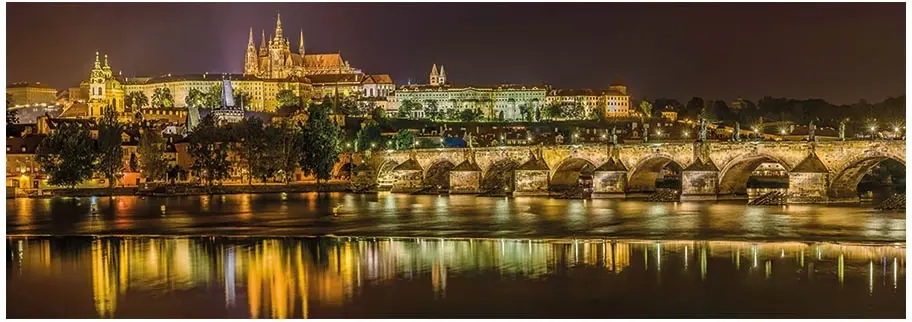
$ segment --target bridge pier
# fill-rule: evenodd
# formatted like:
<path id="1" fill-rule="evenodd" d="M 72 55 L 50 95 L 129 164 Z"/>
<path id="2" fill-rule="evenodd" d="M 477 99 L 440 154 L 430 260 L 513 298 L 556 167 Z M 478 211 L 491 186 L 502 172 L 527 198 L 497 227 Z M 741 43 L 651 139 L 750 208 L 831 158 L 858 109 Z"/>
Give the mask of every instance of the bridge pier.
<path id="1" fill-rule="evenodd" d="M 414 159 L 409 159 L 393 169 L 394 182 L 390 192 L 397 193 L 409 193 L 418 191 L 422 188 L 423 176 L 423 171 L 419 163 Z"/>
<path id="2" fill-rule="evenodd" d="M 612 157 L 593 172 L 593 186 L 592 199 L 626 198 L 627 178 L 627 168 L 618 160 Z"/>
<path id="3" fill-rule="evenodd" d="M 353 190 L 358 191 L 370 191 L 376 189 L 376 184 L 377 180 L 374 168 L 369 165 L 368 162 L 363 162 L 355 167 L 353 171 L 353 177 L 351 178 L 351 182 Z"/>
<path id="4" fill-rule="evenodd" d="M 514 170 L 514 196 L 548 196 L 550 183 L 550 169 L 542 158 L 537 158 L 533 153 L 530 159 L 518 168 Z"/>
<path id="5" fill-rule="evenodd" d="M 480 192 L 481 176 L 481 172 L 480 167 L 469 159 L 467 159 L 449 171 L 450 185 L 449 194 L 476 194 Z"/>
<path id="6" fill-rule="evenodd" d="M 705 142 L 701 142 L 694 145 L 694 161 L 681 171 L 681 201 L 696 200 L 717 200 L 719 189 L 718 185 L 719 181 L 719 169 L 708 155 L 709 144 Z"/>
<path id="7" fill-rule="evenodd" d="M 787 194 L 787 203 L 791 204 L 814 203 L 826 203 L 829 201 L 828 194 L 828 186 L 829 172 L 824 164 L 817 156 L 815 152 L 811 152 L 806 158 L 792 169 L 789 173 L 789 186 Z"/>

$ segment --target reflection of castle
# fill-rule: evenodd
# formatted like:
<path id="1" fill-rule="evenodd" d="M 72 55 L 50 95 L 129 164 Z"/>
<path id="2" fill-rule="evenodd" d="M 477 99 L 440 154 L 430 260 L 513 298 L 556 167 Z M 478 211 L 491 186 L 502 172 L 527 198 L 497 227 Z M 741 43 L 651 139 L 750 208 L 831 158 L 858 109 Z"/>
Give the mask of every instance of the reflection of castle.
<path id="1" fill-rule="evenodd" d="M 730 258 L 732 262 L 759 268 L 753 271 L 770 277 L 769 261 L 781 259 L 804 266 L 804 261 L 829 260 L 830 266 L 817 265 L 817 269 L 832 269 L 841 277 L 848 261 L 864 263 L 884 261 L 895 266 L 889 271 L 904 272 L 904 249 L 889 246 L 875 247 L 831 244 L 719 242 L 652 242 L 596 241 L 546 242 L 523 240 L 472 240 L 411 239 L 405 240 L 376 239 L 359 241 L 272 239 L 236 244 L 212 242 L 208 239 L 136 239 L 96 238 L 81 249 L 51 247 L 59 241 L 27 240 L 15 242 L 10 265 L 14 274 L 37 274 L 42 277 L 67 273 L 72 261 L 91 262 L 91 284 L 95 307 L 100 317 L 117 317 L 118 304 L 129 290 L 166 293 L 178 290 L 188 290 L 215 284 L 224 287 L 226 307 L 234 307 L 236 298 L 247 298 L 250 317 L 282 318 L 309 317 L 310 302 L 323 306 L 338 306 L 351 299 L 366 285 L 384 283 L 406 278 L 430 281 L 435 295 L 446 297 L 448 279 L 454 272 L 479 271 L 499 272 L 505 276 L 521 276 L 532 279 L 554 273 L 564 267 L 600 267 L 617 274 L 646 263 L 646 269 L 660 269 L 670 261 L 683 261 L 685 270 L 689 262 L 703 277 L 714 272 L 706 269 L 708 258 Z M 831 264 L 838 259 L 839 266 Z"/>

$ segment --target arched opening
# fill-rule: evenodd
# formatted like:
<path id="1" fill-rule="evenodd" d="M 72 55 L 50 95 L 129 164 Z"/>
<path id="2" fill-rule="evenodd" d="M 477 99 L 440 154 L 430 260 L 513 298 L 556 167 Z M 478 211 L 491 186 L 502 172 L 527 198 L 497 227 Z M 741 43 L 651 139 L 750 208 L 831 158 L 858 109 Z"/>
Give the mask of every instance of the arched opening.
<path id="1" fill-rule="evenodd" d="M 488 168 L 481 181 L 481 192 L 485 193 L 495 191 L 503 191 L 510 192 L 514 191 L 514 170 L 519 167 L 519 164 L 515 161 L 511 159 L 507 159 L 497 161 Z"/>
<path id="2" fill-rule="evenodd" d="M 565 193 L 566 192 L 578 192 L 584 195 L 591 194 L 592 188 L 592 176 L 596 166 L 584 159 L 576 158 L 572 158 L 566 160 L 560 164 L 551 179 L 550 186 L 550 190 L 553 192 Z"/>
<path id="3" fill-rule="evenodd" d="M 337 167 L 337 170 L 333 173 L 333 178 L 339 180 L 350 180 L 354 169 L 354 166 L 350 162 L 346 162 Z"/>
<path id="4" fill-rule="evenodd" d="M 852 163 L 833 178 L 830 188 L 830 197 L 836 201 L 843 200 L 852 201 L 857 200 L 879 204 L 894 194 L 905 192 L 905 165 L 903 161 L 884 156 L 864 158 Z"/>
<path id="5" fill-rule="evenodd" d="M 424 188 L 439 191 L 445 191 L 449 190 L 450 184 L 450 172 L 455 166 L 453 163 L 447 160 L 442 160 L 431 165 L 426 172 L 424 177 L 423 184 Z"/>
<path id="6" fill-rule="evenodd" d="M 657 191 L 658 188 L 667 189 L 672 189 L 680 192 L 681 188 L 681 174 L 683 167 L 677 162 L 667 157 L 660 156 L 651 158 L 641 162 L 633 169 L 632 173 L 628 179 L 628 192 L 639 193 L 649 193 Z"/>
<path id="7" fill-rule="evenodd" d="M 729 166 L 722 171 L 719 186 L 719 194 L 728 198 L 746 198 L 751 201 L 757 197 L 773 193 L 778 194 L 787 194 L 789 180 L 788 173 L 789 167 L 781 161 L 766 155 L 755 155 L 734 160 Z"/>
<path id="8" fill-rule="evenodd" d="M 387 161 L 382 163 L 377 172 L 377 179 L 378 189 L 383 190 L 389 190 L 395 182 L 395 176 L 393 170 L 398 164 L 393 161 Z"/>

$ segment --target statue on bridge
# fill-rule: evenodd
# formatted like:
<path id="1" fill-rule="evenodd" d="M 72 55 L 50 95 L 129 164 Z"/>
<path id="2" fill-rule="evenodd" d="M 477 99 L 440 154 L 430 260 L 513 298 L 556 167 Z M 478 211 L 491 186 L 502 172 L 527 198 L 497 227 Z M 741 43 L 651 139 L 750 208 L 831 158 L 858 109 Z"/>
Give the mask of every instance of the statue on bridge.
<path id="1" fill-rule="evenodd" d="M 739 122 L 735 122 L 734 133 L 733 131 L 733 136 L 732 140 L 735 142 L 739 142 L 740 140 L 740 130 L 741 130 Z"/>
<path id="2" fill-rule="evenodd" d="M 648 142 L 648 133 L 649 125 L 648 123 L 644 123 L 643 126 L 643 141 L 644 143 Z"/>
<path id="3" fill-rule="evenodd" d="M 707 140 L 707 123 L 705 119 L 701 118 L 699 122 L 699 141 L 703 142 Z"/>
<path id="4" fill-rule="evenodd" d="M 839 138 L 841 141 L 845 141 L 845 132 L 846 122 L 845 120 L 841 120 L 839 124 L 839 128 L 838 132 Z"/>
<path id="5" fill-rule="evenodd" d="M 610 137 L 610 141 L 612 145 L 617 145 L 618 143 L 617 138 L 617 134 L 616 127 L 612 127 Z"/>
<path id="6" fill-rule="evenodd" d="M 813 120 L 811 120 L 808 127 L 808 141 L 811 142 L 815 142 L 816 140 L 815 131 L 816 127 Z"/>

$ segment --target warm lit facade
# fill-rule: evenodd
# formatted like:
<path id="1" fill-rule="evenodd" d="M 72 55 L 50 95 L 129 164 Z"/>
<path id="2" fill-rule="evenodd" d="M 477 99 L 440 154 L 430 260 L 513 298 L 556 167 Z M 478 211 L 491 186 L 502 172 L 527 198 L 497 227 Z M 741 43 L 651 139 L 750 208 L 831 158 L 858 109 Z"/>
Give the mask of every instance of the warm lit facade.
<path id="1" fill-rule="evenodd" d="M 169 74 L 160 77 L 148 78 L 136 78 L 126 79 L 124 87 L 126 92 L 142 92 L 148 97 L 150 102 L 156 88 L 168 88 L 174 99 L 174 108 L 187 108 L 186 98 L 192 88 L 205 93 L 209 92 L 213 87 L 220 86 L 223 78 L 229 79 L 235 91 L 247 93 L 251 96 L 250 105 L 245 108 L 252 111 L 274 112 L 278 105 L 276 96 L 280 90 L 292 90 L 296 95 L 307 98 L 311 98 L 312 86 L 307 78 L 292 77 L 285 79 L 262 79 L 248 75 L 232 74 L 223 75 L 207 74 L 196 74 L 174 75 Z"/>
<path id="2" fill-rule="evenodd" d="M 610 85 L 608 90 L 603 90 L 599 91 L 586 89 L 580 90 L 565 90 L 559 89 L 551 90 L 548 95 L 546 104 L 565 103 L 574 102 L 584 107 L 585 115 L 591 115 L 600 111 L 604 111 L 606 117 L 611 118 L 622 118 L 630 116 L 630 100 L 627 91 L 626 86 L 619 84 Z"/>
<path id="3" fill-rule="evenodd" d="M 13 107 L 36 106 L 42 104 L 55 104 L 57 101 L 57 90 L 54 88 L 40 82 L 32 83 L 26 83 L 16 83 L 8 84 L 6 90 L 10 100 L 9 104 Z"/>
<path id="4" fill-rule="evenodd" d="M 446 82 L 446 74 L 441 66 L 439 73 L 435 64 L 429 78 L 429 84 L 401 86 L 393 95 L 388 113 L 396 113 L 404 101 L 412 101 L 422 105 L 422 109 L 412 112 L 411 118 L 425 118 L 425 109 L 432 104 L 436 104 L 439 111 L 444 113 L 451 110 L 480 109 L 486 118 L 508 120 L 522 120 L 521 106 L 529 106 L 533 112 L 543 107 L 548 89 L 545 85 L 516 85 L 508 84 L 484 86 L 454 85 Z"/>

